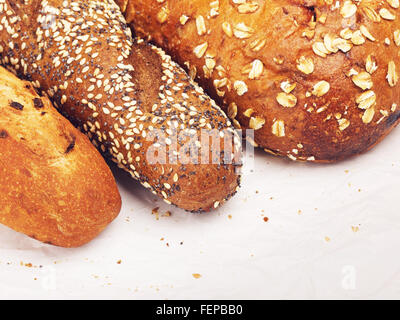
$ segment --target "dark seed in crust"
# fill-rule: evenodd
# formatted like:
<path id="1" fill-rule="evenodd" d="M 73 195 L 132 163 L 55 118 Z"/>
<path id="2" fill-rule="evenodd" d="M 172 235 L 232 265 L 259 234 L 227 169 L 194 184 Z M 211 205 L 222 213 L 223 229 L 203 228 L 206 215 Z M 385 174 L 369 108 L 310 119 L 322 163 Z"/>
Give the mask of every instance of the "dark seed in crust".
<path id="1" fill-rule="evenodd" d="M 3 139 L 8 137 L 8 135 L 7 131 L 3 130 L 0 130 L 0 139 Z"/>
<path id="2" fill-rule="evenodd" d="M 17 110 L 23 110 L 24 106 L 21 104 L 17 102 L 11 102 L 10 105 L 11 107 Z"/>
<path id="3" fill-rule="evenodd" d="M 67 154 L 71 152 L 74 148 L 75 147 L 76 137 L 74 136 L 72 136 L 72 140 L 68 146 L 65 152 L 65 154 Z"/>
<path id="4" fill-rule="evenodd" d="M 36 98 L 33 100 L 35 108 L 39 109 L 44 107 L 42 100 L 38 98 Z"/>

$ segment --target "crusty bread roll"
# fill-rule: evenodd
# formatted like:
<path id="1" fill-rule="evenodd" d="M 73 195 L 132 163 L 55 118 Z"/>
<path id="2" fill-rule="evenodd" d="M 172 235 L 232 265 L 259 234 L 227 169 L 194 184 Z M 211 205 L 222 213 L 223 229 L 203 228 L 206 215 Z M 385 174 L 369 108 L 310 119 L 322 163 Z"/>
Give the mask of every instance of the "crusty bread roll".
<path id="1" fill-rule="evenodd" d="M 207 92 L 225 107 L 237 126 L 255 129 L 255 141 L 267 151 L 296 160 L 306 160 L 323 162 L 339 160 L 363 152 L 376 144 L 399 122 L 400 112 L 399 85 L 400 60 L 399 55 L 400 37 L 399 0 L 354 1 L 318 0 L 222 0 L 218 1 L 194 0 L 189 1 L 167 0 L 118 0 L 128 19 L 140 36 L 148 36 L 180 62 L 197 71 L 198 78 Z"/>
<path id="2" fill-rule="evenodd" d="M 62 112 L 83 129 L 100 149 L 145 186 L 168 202 L 190 211 L 202 211 L 217 207 L 237 192 L 240 176 L 235 172 L 236 164 L 224 163 L 224 149 L 217 156 L 220 161 L 215 164 L 176 163 L 169 161 L 165 164 L 154 163 L 148 159 L 148 150 L 156 145 L 148 136 L 157 129 L 167 134 L 160 143 L 171 145 L 170 135 L 175 131 L 181 132 L 185 130 L 198 132 L 202 129 L 212 129 L 225 130 L 235 137 L 235 148 L 240 150 L 240 142 L 235 135 L 230 122 L 225 115 L 216 105 L 162 50 L 141 41 L 135 42 L 119 8 L 113 0 L 99 1 L 38 0 L 18 1 L 0 0 L 0 42 L 1 62 L 20 76 L 33 81 L 37 87 L 46 91 Z M 205 150 L 201 141 L 201 153 Z"/>
<path id="3" fill-rule="evenodd" d="M 87 243 L 99 234 L 119 213 L 121 206 L 121 199 L 113 175 L 103 159 L 96 149 L 84 135 L 75 128 L 53 108 L 48 98 L 39 96 L 29 82 L 23 82 L 0 66 L 0 223 L 43 242 L 64 247 L 76 247 Z"/>

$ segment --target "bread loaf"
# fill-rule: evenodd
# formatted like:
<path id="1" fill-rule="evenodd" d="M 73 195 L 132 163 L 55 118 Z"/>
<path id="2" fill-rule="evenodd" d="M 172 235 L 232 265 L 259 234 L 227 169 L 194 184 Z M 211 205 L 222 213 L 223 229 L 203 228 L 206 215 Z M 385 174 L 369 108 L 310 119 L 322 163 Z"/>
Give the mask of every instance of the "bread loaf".
<path id="1" fill-rule="evenodd" d="M 400 62 L 399 53 L 400 39 L 399 0 L 334 1 L 330 0 L 222 0 L 218 1 L 194 0 L 189 1 L 167 0 L 118 0 L 120 5 L 137 34 L 148 37 L 163 48 L 181 63 L 190 67 L 208 93 L 222 104 L 237 126 L 255 129 L 255 141 L 269 152 L 296 160 L 306 160 L 323 162 L 343 159 L 369 149 L 384 137 L 399 121 L 400 86 L 399 82 Z"/>
<path id="2" fill-rule="evenodd" d="M 119 213 L 121 206 L 121 199 L 113 176 L 102 157 L 88 139 L 57 112 L 46 97 L 40 97 L 29 82 L 23 82 L 0 66 L 0 223 L 43 242 L 64 247 L 76 247 L 84 244 L 96 237 Z"/>
<path id="3" fill-rule="evenodd" d="M 47 92 L 61 112 L 82 128 L 99 148 L 122 168 L 128 171 L 146 187 L 169 203 L 191 211 L 203 211 L 216 208 L 235 193 L 239 185 L 239 176 L 236 171 L 237 164 L 224 161 L 224 148 L 217 154 L 203 147 L 203 142 L 197 141 L 196 145 L 201 149 L 199 154 L 209 153 L 218 158 L 217 162 L 201 164 L 167 161 L 154 163 L 148 159 L 148 152 L 161 143 L 171 148 L 173 132 L 181 133 L 187 131 L 200 135 L 200 129 L 215 129 L 228 132 L 234 137 L 236 150 L 240 150 L 240 142 L 226 116 L 217 106 L 162 50 L 141 41 L 134 41 L 120 10 L 113 0 L 99 1 L 38 0 L 22 1 L 0 0 L 0 42 L 1 62 L 20 76 L 34 82 L 35 86 Z M 148 137 L 156 130 L 162 131 L 166 136 L 156 142 Z"/>

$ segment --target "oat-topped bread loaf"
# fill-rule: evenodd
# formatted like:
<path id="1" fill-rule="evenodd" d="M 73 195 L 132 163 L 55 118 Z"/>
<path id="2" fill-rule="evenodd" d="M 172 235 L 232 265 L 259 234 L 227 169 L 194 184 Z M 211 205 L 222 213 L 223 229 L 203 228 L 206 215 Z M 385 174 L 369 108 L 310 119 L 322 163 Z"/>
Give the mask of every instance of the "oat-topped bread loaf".
<path id="1" fill-rule="evenodd" d="M 156 149 L 171 151 L 175 135 L 186 132 L 197 134 L 202 129 L 216 129 L 230 133 L 235 141 L 235 148 L 239 149 L 240 145 L 229 120 L 217 106 L 162 50 L 141 41 L 134 41 L 122 13 L 113 0 L 104 1 L 32 0 L 17 1 L 0 0 L 0 42 L 1 62 L 22 77 L 33 81 L 36 87 L 45 90 L 61 111 L 83 129 L 100 149 L 145 186 L 165 200 L 187 210 L 202 211 L 217 207 L 234 194 L 239 186 L 239 177 L 235 171 L 236 166 L 225 161 L 226 152 L 232 154 L 231 148 L 217 153 L 209 151 L 215 162 L 210 164 L 198 164 L 194 162 L 168 161 L 163 162 Z M 177 139 L 177 143 L 183 149 L 173 151 L 186 153 L 186 145 L 182 139 Z M 201 141 L 193 141 L 203 155 L 207 152 Z M 164 136 L 155 140 L 156 131 Z M 221 133 L 220 145 L 224 139 Z M 158 156 L 149 158 L 149 154 Z"/>
<path id="2" fill-rule="evenodd" d="M 0 66 L 0 223 L 43 242 L 64 247 L 76 247 L 84 244 L 96 237 L 119 213 L 121 206 L 121 199 L 114 179 L 110 170 L 98 151 L 82 133 L 73 127 L 71 123 L 59 114 L 47 98 L 39 96 L 29 82 L 22 81 Z"/>
<path id="3" fill-rule="evenodd" d="M 211 95 L 225 106 L 228 113 L 238 127 L 255 129 L 255 141 L 267 151 L 296 160 L 331 161 L 342 159 L 369 149 L 385 136 L 398 122 L 400 114 L 400 86 L 398 82 L 400 69 L 400 13 L 398 0 L 347 0 L 343 1 L 325 0 L 222 0 L 218 1 L 194 0 L 189 1 L 167 0 L 119 0 L 121 7 L 139 35 L 147 36 L 170 53 L 180 62 L 188 66 Z"/>

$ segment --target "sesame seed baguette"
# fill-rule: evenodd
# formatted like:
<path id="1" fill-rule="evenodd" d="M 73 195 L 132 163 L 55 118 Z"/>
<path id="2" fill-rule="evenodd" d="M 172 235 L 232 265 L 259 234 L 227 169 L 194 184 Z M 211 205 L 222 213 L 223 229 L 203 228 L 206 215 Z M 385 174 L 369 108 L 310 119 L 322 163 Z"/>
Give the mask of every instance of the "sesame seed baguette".
<path id="1" fill-rule="evenodd" d="M 0 38 L 2 63 L 22 77 L 31 80 L 37 87 L 46 91 L 62 113 L 66 115 L 87 134 L 99 149 L 146 187 L 166 202 L 190 211 L 205 211 L 217 207 L 236 193 L 240 178 L 236 173 L 235 164 L 223 164 L 223 150 L 218 156 L 219 164 L 184 164 L 180 163 L 153 164 L 147 155 L 155 146 L 154 141 L 148 137 L 158 129 L 166 135 L 160 143 L 171 149 L 173 131 L 191 131 L 197 133 L 202 129 L 226 130 L 234 134 L 229 120 L 217 106 L 161 49 L 140 40 L 134 41 L 122 13 L 114 1 L 75 1 L 47 0 L 16 1 L 0 0 Z M 235 138 L 235 148 L 239 149 L 240 141 Z"/>
<path id="2" fill-rule="evenodd" d="M 43 242 L 64 247 L 78 247 L 95 238 L 120 213 L 121 199 L 113 175 L 102 157 L 86 136 L 78 130 L 66 119 L 59 114 L 47 97 L 40 97 L 30 83 L 21 80 L 0 66 L 0 223 Z"/>
<path id="3" fill-rule="evenodd" d="M 400 115 L 400 92 L 399 85 L 400 59 L 398 54 L 400 43 L 400 16 L 398 0 L 357 1 L 311 0 L 306 1 L 294 0 L 224 0 L 218 1 L 195 0 L 189 1 L 167 0 L 118 0 L 119 4 L 138 35 L 148 38 L 171 54 L 179 62 L 186 65 L 197 78 L 206 91 L 223 106 L 237 127 L 255 129 L 255 142 L 268 152 L 295 160 L 325 162 L 340 160 L 368 150 L 378 142 L 398 124 Z"/>

